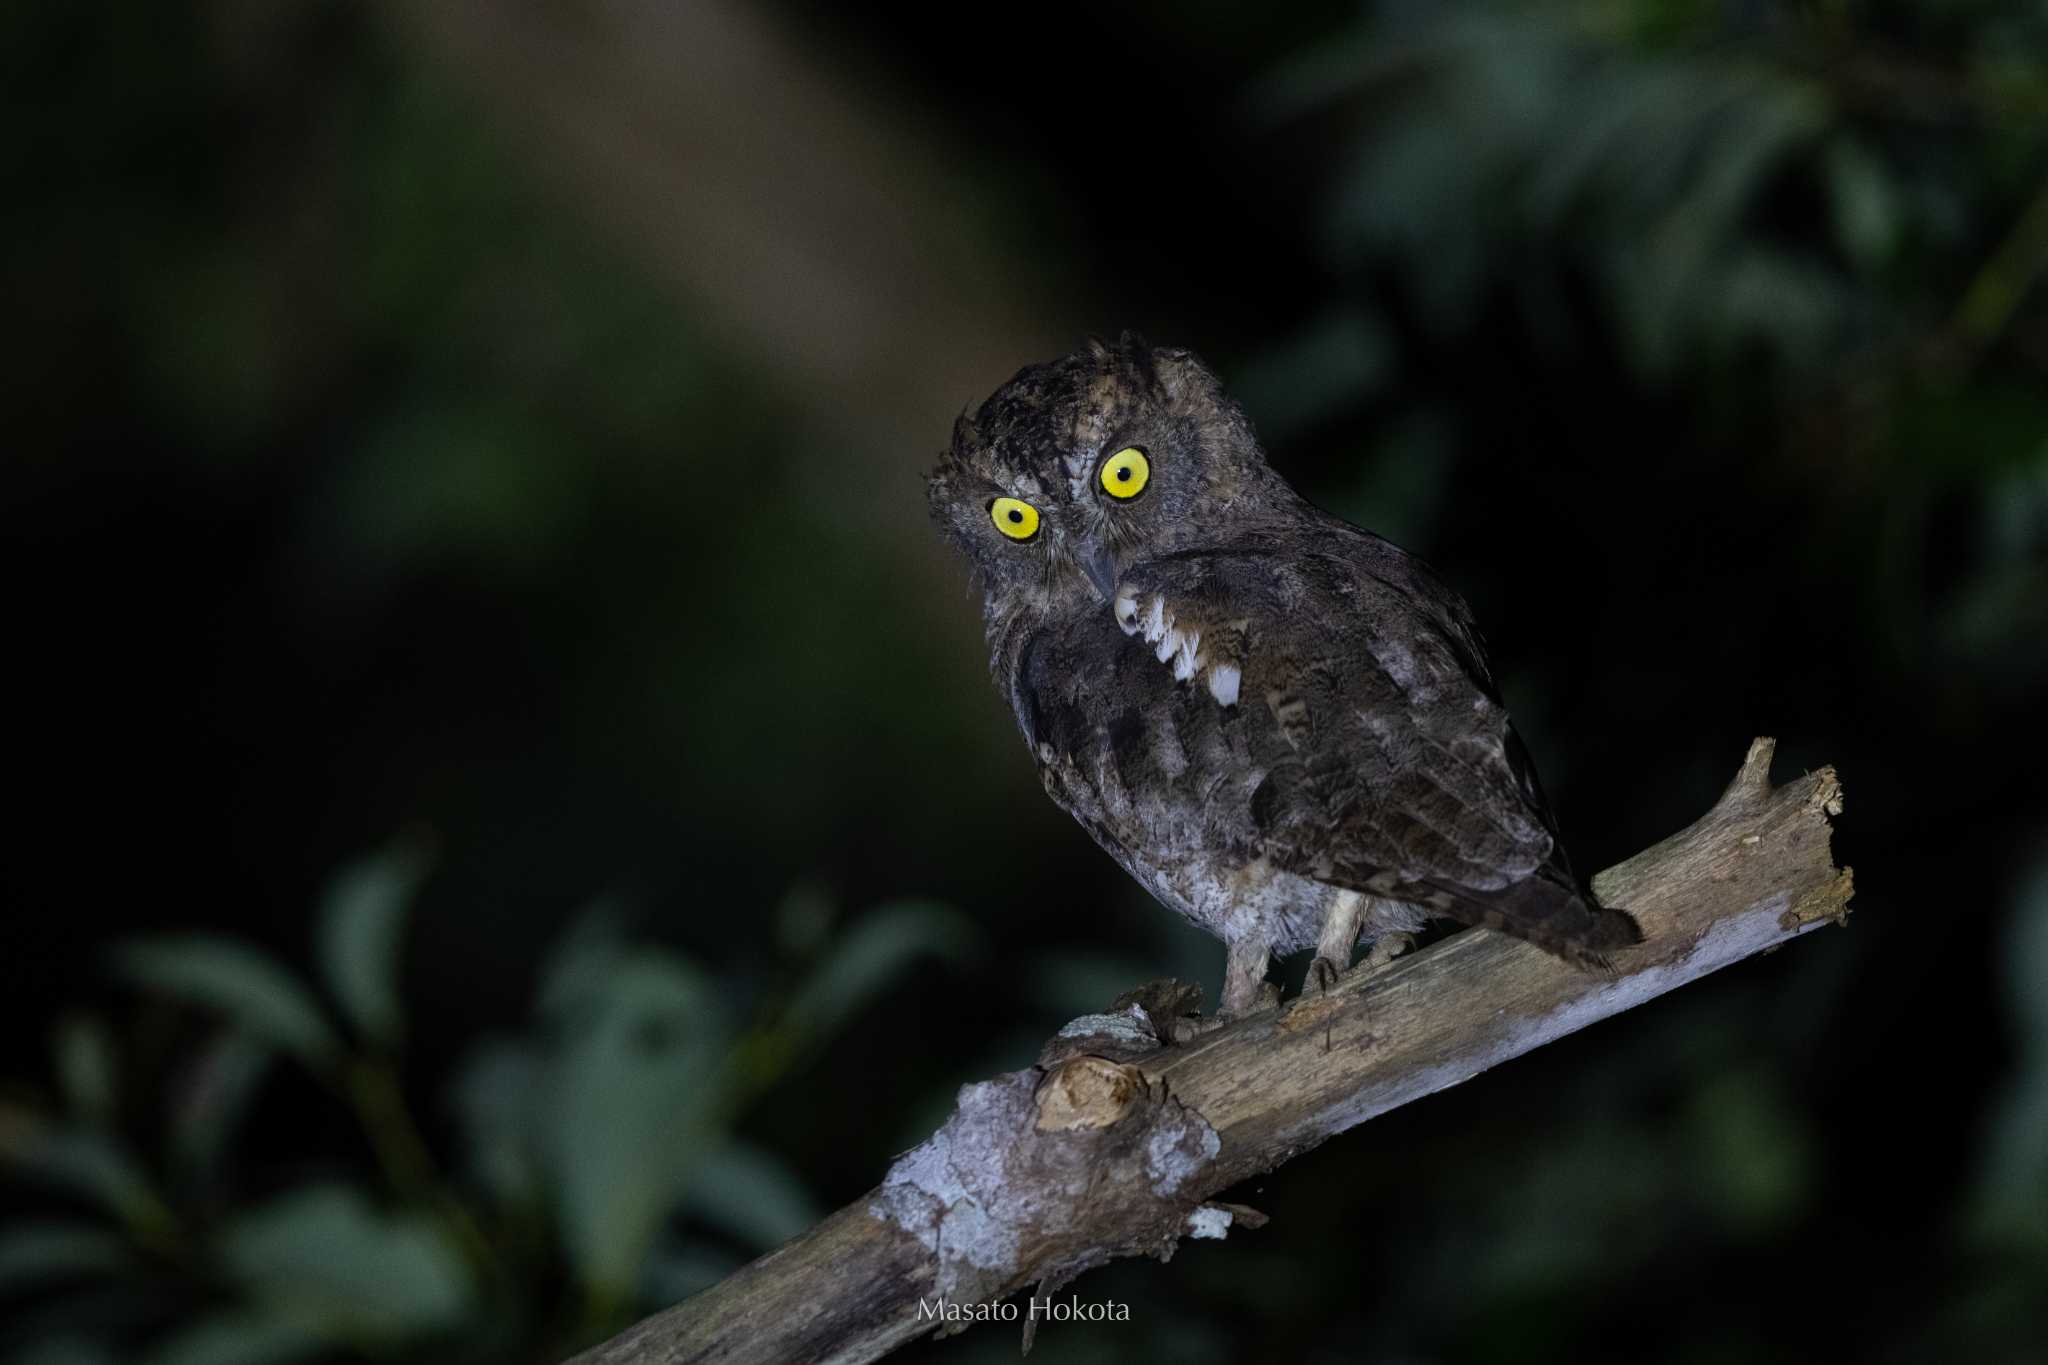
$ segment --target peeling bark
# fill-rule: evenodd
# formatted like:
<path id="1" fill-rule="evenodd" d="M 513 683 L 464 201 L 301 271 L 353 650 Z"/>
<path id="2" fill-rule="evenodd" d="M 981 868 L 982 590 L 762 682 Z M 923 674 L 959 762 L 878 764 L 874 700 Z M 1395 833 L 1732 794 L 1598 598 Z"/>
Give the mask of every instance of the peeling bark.
<path id="1" fill-rule="evenodd" d="M 1368 1119 L 1846 915 L 1852 876 L 1831 863 L 1829 817 L 1841 812 L 1841 788 L 1831 768 L 1771 788 L 1772 740 L 1758 739 L 1721 801 L 1695 825 L 1593 879 L 1601 902 L 1626 907 L 1645 930 L 1645 944 L 1618 954 L 1613 976 L 1590 976 L 1506 936 L 1468 931 L 1387 965 L 1353 970 L 1333 990 L 1240 1020 L 1182 1045 L 1170 1044 L 1192 1004 L 1188 986 L 1157 982 L 1061 1029 L 1032 1068 L 963 1087 L 955 1112 L 934 1137 L 897 1160 L 876 1190 L 717 1285 L 576 1358 L 579 1365 L 646 1365 L 682 1361 L 791 1362 L 872 1360 L 915 1336 L 947 1326 L 920 1305 L 985 1303 L 1033 1285 L 1044 1294 L 1120 1255 L 1170 1256 L 1182 1236 L 1215 1237 L 1265 1221 L 1254 1211 L 1210 1198 Z"/>

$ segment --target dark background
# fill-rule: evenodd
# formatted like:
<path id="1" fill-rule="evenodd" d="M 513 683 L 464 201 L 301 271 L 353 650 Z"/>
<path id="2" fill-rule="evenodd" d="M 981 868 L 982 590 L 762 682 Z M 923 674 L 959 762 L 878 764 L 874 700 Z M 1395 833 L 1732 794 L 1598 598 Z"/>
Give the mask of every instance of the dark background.
<path id="1" fill-rule="evenodd" d="M 22 5 L 1 20 L 6 455 L 0 468 L 11 694 L 0 974 L 0 1360 L 551 1360 L 716 1277 L 872 1185 L 970 1080 L 1025 1065 L 1059 1023 L 1154 975 L 1219 982 L 1222 949 L 1159 910 L 1044 799 L 986 672 L 966 576 L 927 528 L 921 484 L 957 413 L 1024 365 L 1125 327 L 1202 352 L 1243 398 L 1281 470 L 1323 504 L 1424 554 L 1471 599 L 1582 868 L 1606 867 L 1701 814 L 1759 733 L 1780 737 L 1779 775 L 1832 762 L 1848 792 L 1835 850 L 1858 884 L 1853 919 L 1338 1138 L 1237 1195 L 1275 1216 L 1265 1230 L 1088 1275 L 1074 1292 L 1130 1304 L 1129 1324 L 1048 1328 L 1034 1360 L 2040 1360 L 2048 1316 L 2048 413 L 2048 12 L 2023 4 L 1712 3 L 913 6 L 216 2 L 187 7 Z M 908 1357 L 1010 1360 L 1013 1329 L 981 1328 Z"/>

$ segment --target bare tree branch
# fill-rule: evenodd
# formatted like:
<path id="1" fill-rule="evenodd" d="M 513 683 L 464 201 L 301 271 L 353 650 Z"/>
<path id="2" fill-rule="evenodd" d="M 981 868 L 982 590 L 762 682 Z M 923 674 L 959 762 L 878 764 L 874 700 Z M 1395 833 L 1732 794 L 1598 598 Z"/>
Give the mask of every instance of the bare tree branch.
<path id="1" fill-rule="evenodd" d="M 1594 878 L 1599 899 L 1631 910 L 1647 935 L 1609 977 L 1587 975 L 1503 935 L 1465 932 L 1380 969 L 1354 971 L 1332 991 L 1250 1017 L 1184 1044 L 1168 1045 L 1184 995 L 1165 982 L 1066 1027 L 1033 1068 L 963 1087 L 955 1113 L 931 1139 L 898 1160 L 877 1189 L 715 1286 L 576 1358 L 579 1365 L 646 1365 L 686 1361 L 759 1362 L 868 1361 L 925 1332 L 950 1326 L 966 1310 L 1031 1285 L 1047 1292 L 1119 1255 L 1170 1255 L 1181 1236 L 1221 1236 L 1231 1224 L 1261 1220 L 1249 1210 L 1206 1201 L 1351 1127 L 1821 925 L 1845 919 L 1852 877 L 1831 863 L 1829 817 L 1841 810 L 1840 784 L 1828 768 L 1774 789 L 1767 778 L 1774 743 L 1759 738 L 1719 803 L 1693 826 Z"/>

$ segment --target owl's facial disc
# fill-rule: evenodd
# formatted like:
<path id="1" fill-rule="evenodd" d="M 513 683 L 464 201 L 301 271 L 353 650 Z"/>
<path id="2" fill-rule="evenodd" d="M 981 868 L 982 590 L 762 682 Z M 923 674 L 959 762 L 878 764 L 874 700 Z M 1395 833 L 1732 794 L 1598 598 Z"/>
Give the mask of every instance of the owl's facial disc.
<path id="1" fill-rule="evenodd" d="M 954 425 L 952 442 L 928 484 L 928 500 L 943 531 L 975 564 L 990 615 L 1091 613 L 1112 607 L 1129 566 L 1210 541 L 1258 499 L 1264 468 L 1248 426 L 1201 362 L 1187 351 L 1153 348 L 1128 335 L 1113 346 L 1093 343 L 1066 357 L 1024 369 Z"/>

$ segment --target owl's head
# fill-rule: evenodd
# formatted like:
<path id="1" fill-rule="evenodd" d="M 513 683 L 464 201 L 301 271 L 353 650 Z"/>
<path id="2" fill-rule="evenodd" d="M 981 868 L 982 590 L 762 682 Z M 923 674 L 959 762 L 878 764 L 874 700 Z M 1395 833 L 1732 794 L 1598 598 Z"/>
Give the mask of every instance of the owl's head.
<path id="1" fill-rule="evenodd" d="M 1063 358 L 1023 369 L 976 410 L 956 421 L 951 446 L 930 478 L 928 492 L 934 521 L 972 560 L 994 606 L 1000 591 L 1012 602 L 1045 610 L 1094 606 L 1111 601 L 1123 567 L 1134 560 L 1223 541 L 1240 519 L 1279 492 L 1242 411 L 1224 394 L 1214 374 L 1188 350 L 1151 347 L 1128 332 L 1115 346 L 1094 342 Z"/>

